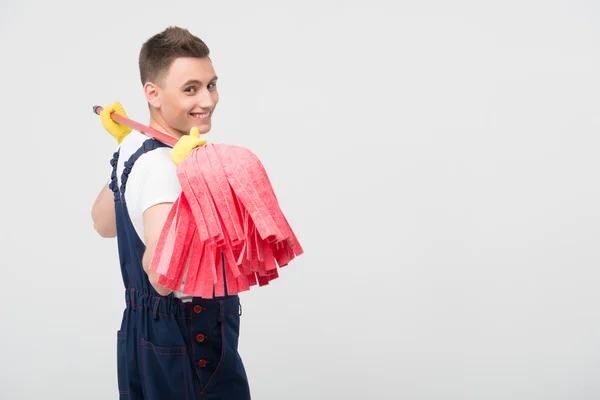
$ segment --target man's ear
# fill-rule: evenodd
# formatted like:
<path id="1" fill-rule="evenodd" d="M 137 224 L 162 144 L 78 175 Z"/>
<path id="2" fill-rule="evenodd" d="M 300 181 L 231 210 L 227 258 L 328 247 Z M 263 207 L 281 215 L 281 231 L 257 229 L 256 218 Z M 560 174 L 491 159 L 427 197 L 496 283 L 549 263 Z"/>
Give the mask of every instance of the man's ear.
<path id="1" fill-rule="evenodd" d="M 147 82 L 144 86 L 144 92 L 147 100 L 150 105 L 155 108 L 159 109 L 160 107 L 160 100 L 158 92 L 159 88 L 156 84 L 151 82 Z"/>

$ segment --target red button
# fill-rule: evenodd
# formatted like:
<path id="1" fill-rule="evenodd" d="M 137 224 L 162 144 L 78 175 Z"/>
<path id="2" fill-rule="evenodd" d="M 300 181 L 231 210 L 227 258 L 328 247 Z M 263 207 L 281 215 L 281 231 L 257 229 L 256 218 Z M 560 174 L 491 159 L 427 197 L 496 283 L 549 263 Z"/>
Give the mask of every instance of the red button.
<path id="1" fill-rule="evenodd" d="M 206 338 L 206 336 L 202 334 L 198 334 L 196 337 L 196 340 L 199 342 L 203 342 Z"/>
<path id="2" fill-rule="evenodd" d="M 198 362 L 198 366 L 202 368 L 206 367 L 206 366 L 208 363 L 208 361 L 203 359 Z"/>
<path id="3" fill-rule="evenodd" d="M 193 309 L 195 313 L 199 314 L 203 310 L 202 306 L 198 305 L 195 305 Z"/>

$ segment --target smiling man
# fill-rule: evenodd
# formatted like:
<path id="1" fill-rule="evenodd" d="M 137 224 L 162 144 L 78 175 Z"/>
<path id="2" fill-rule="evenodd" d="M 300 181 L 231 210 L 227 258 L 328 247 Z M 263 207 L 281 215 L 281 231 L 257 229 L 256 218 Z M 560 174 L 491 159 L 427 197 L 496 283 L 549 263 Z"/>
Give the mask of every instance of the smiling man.
<path id="1" fill-rule="evenodd" d="M 249 383 L 238 349 L 240 317 L 240 302 L 237 294 L 205 299 L 187 296 L 180 292 L 172 292 L 158 283 L 156 274 L 148 271 L 159 236 L 173 203 L 182 192 L 176 173 L 176 166 L 194 148 L 207 142 L 199 136 L 211 130 L 211 119 L 218 102 L 217 77 L 205 43 L 186 29 L 171 27 L 150 38 L 142 47 L 139 57 L 139 69 L 144 92 L 150 111 L 150 126 L 180 140 L 173 148 L 117 123 L 109 117 L 112 112 L 127 116 L 119 102 L 105 107 L 101 114 L 102 125 L 118 140 L 119 147 L 111 162 L 113 169 L 109 184 L 102 189 L 92 209 L 95 230 L 103 237 L 117 237 L 121 271 L 125 288 L 126 305 L 117 339 L 118 385 L 121 399 L 207 399 L 250 399 Z"/>

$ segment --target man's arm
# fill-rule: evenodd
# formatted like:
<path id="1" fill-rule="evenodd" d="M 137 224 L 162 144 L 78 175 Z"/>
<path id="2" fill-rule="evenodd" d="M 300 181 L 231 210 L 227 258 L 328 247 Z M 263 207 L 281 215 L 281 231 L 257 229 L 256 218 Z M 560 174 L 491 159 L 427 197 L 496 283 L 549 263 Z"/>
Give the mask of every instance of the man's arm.
<path id="1" fill-rule="evenodd" d="M 149 207 L 143 214 L 144 234 L 144 238 L 146 245 L 146 249 L 142 261 L 144 271 L 148 274 L 149 281 L 157 292 L 162 296 L 165 296 L 171 293 L 171 291 L 158 283 L 158 274 L 149 270 L 149 269 L 160 234 L 171 210 L 173 203 L 161 203 Z"/>
<path id="2" fill-rule="evenodd" d="M 95 229 L 102 238 L 113 238 L 117 236 L 114 196 L 112 191 L 107 184 L 106 184 L 98 195 L 92 208 L 92 217 Z"/>

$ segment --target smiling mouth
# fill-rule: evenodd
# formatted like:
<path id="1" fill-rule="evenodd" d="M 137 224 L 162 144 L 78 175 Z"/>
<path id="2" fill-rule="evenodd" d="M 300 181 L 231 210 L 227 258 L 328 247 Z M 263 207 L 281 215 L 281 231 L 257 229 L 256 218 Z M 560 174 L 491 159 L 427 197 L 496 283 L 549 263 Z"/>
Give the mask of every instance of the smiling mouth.
<path id="1" fill-rule="evenodd" d="M 190 114 L 194 119 L 201 120 L 207 119 L 211 116 L 211 112 L 206 112 L 208 113 L 190 113 Z"/>

